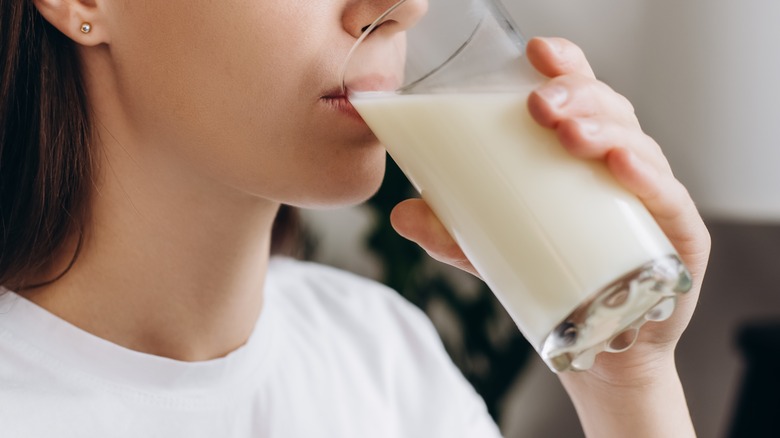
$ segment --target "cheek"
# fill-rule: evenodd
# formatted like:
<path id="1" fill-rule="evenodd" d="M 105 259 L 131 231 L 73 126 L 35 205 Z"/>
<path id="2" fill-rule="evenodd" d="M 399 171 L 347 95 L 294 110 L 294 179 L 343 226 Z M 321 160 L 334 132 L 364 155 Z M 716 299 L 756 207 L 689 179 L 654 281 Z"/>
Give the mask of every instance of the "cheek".
<path id="1" fill-rule="evenodd" d="M 307 105 L 314 105 L 327 84 L 337 84 L 338 65 L 343 57 L 333 46 L 343 46 L 346 51 L 350 43 L 339 38 L 344 31 L 334 24 L 332 6 L 304 4 L 301 0 L 280 1 L 232 0 L 229 6 L 218 6 L 205 0 L 171 1 L 142 6 L 125 5 L 124 11 L 116 13 L 116 29 L 111 48 L 118 78 L 118 94 L 128 116 L 144 139 L 176 143 L 229 143 L 234 145 L 253 143 L 262 135 L 275 140 L 287 136 L 306 115 Z"/>
<path id="2" fill-rule="evenodd" d="M 137 129 L 149 131 L 145 137 L 159 139 L 164 136 L 168 142 L 192 142 L 192 138 L 235 141 L 234 135 L 238 135 L 285 109 L 281 106 L 290 101 L 290 92 L 294 92 L 294 76 L 282 72 L 295 70 L 295 65 L 281 53 L 279 42 L 260 34 L 258 25 L 253 29 L 249 17 L 240 22 L 219 14 L 203 17 L 196 1 L 191 11 L 184 7 L 175 19 L 163 19 L 172 12 L 163 6 L 157 6 L 159 14 L 156 20 L 148 13 L 124 23 L 125 29 L 139 36 L 120 34 L 112 48 L 117 67 L 121 97 L 132 120 L 137 121 Z M 228 8 L 211 8 L 220 11 Z"/>
<path id="3" fill-rule="evenodd" d="M 280 2 L 237 2 L 219 9 L 198 0 L 184 6 L 179 2 L 154 2 L 152 8 L 128 6 L 117 25 L 119 34 L 112 48 L 112 55 L 116 61 L 118 93 L 137 140 L 153 150 L 156 157 L 205 175 L 209 178 L 259 196 L 302 206 L 314 206 L 356 203 L 370 196 L 380 184 L 384 170 L 384 152 L 372 136 L 363 132 L 349 137 L 317 111 L 318 99 L 323 86 L 337 72 L 339 60 L 333 61 L 335 68 L 322 68 L 322 50 L 334 50 L 332 57 L 340 59 L 341 54 L 332 48 L 340 30 L 328 28 L 314 7 L 295 12 L 296 17 L 284 17 Z"/>

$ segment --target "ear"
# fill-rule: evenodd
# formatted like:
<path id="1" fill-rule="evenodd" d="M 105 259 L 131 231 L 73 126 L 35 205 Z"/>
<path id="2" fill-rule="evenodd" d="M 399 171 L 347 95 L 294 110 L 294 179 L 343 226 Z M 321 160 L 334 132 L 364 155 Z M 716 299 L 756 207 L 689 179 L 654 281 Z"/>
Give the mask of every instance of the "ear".
<path id="1" fill-rule="evenodd" d="M 103 43 L 108 43 L 109 36 L 103 12 L 100 6 L 101 0 L 32 0 L 43 18 L 65 35 L 77 43 L 86 46 L 93 46 Z"/>

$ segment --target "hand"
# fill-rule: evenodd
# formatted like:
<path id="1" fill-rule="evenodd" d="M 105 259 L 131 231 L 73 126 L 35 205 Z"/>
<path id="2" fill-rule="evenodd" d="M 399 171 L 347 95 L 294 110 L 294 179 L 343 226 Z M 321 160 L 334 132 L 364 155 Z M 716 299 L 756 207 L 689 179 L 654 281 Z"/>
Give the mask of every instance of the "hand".
<path id="1" fill-rule="evenodd" d="M 646 323 L 635 346 L 622 354 L 600 354 L 594 367 L 588 372 L 566 378 L 616 386 L 641 386 L 656 379 L 661 369 L 665 374 L 673 363 L 673 351 L 694 310 L 708 258 L 710 245 L 709 235 L 686 189 L 675 178 L 658 144 L 643 132 L 630 102 L 597 79 L 580 49 L 572 43 L 562 39 L 548 38 L 529 41 L 527 55 L 531 63 L 550 80 L 530 95 L 528 102 L 530 113 L 540 125 L 555 130 L 562 145 L 572 154 L 583 159 L 603 161 L 620 184 L 638 196 L 655 218 L 679 253 L 695 280 L 692 290 L 680 299 L 673 317 L 662 323 Z M 400 203 L 391 214 L 392 225 L 403 236 L 416 242 L 436 259 L 477 275 L 476 271 L 424 201 L 416 199 Z"/>
<path id="2" fill-rule="evenodd" d="M 527 49 L 528 59 L 539 71 L 550 79 L 529 96 L 528 105 L 531 114 L 540 125 L 555 130 L 562 145 L 573 155 L 583 159 L 603 161 L 616 179 L 643 202 L 677 250 L 693 277 L 693 289 L 680 298 L 674 314 L 669 320 L 658 323 L 649 322 L 643 326 L 636 344 L 626 352 L 615 354 L 601 353 L 592 369 L 582 373 L 562 373 L 560 377 L 576 408 L 587 436 L 616 437 L 695 436 L 674 361 L 674 349 L 694 310 L 709 256 L 710 237 L 687 191 L 674 176 L 658 144 L 643 132 L 628 101 L 597 79 L 580 49 L 566 40 L 547 38 L 530 40 Z M 436 259 L 477 275 L 474 268 L 423 200 L 406 200 L 394 208 L 390 219 L 399 234 L 416 242 Z"/>

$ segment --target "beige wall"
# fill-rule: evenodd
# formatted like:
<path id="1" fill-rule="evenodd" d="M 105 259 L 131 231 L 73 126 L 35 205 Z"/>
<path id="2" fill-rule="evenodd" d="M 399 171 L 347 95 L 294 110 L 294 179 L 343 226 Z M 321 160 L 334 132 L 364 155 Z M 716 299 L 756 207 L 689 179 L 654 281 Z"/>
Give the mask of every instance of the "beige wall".
<path id="1" fill-rule="evenodd" d="M 633 101 L 645 127 L 663 146 L 679 178 L 685 182 L 701 209 L 710 217 L 723 219 L 780 220 L 780 87 L 777 82 L 780 77 L 780 29 L 780 2 L 773 0 L 623 0 L 597 0 L 585 2 L 557 0 L 503 0 L 527 35 L 561 35 L 576 41 L 584 47 L 599 76 Z"/>

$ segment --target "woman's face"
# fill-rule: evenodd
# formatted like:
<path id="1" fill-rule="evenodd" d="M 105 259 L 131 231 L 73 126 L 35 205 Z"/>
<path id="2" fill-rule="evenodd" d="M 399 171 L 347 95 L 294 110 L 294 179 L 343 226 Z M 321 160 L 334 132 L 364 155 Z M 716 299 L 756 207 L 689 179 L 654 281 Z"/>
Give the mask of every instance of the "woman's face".
<path id="1" fill-rule="evenodd" d="M 111 81 L 122 122 L 134 139 L 119 139 L 139 146 L 134 153 L 149 154 L 159 161 L 168 160 L 188 172 L 266 199 L 307 207 L 353 203 L 364 200 L 378 188 L 384 171 L 384 151 L 361 119 L 339 107 L 339 75 L 342 62 L 363 27 L 396 1 L 386 0 L 232 0 L 220 3 L 209 0 L 126 1 L 111 3 L 106 15 L 110 33 Z"/>

